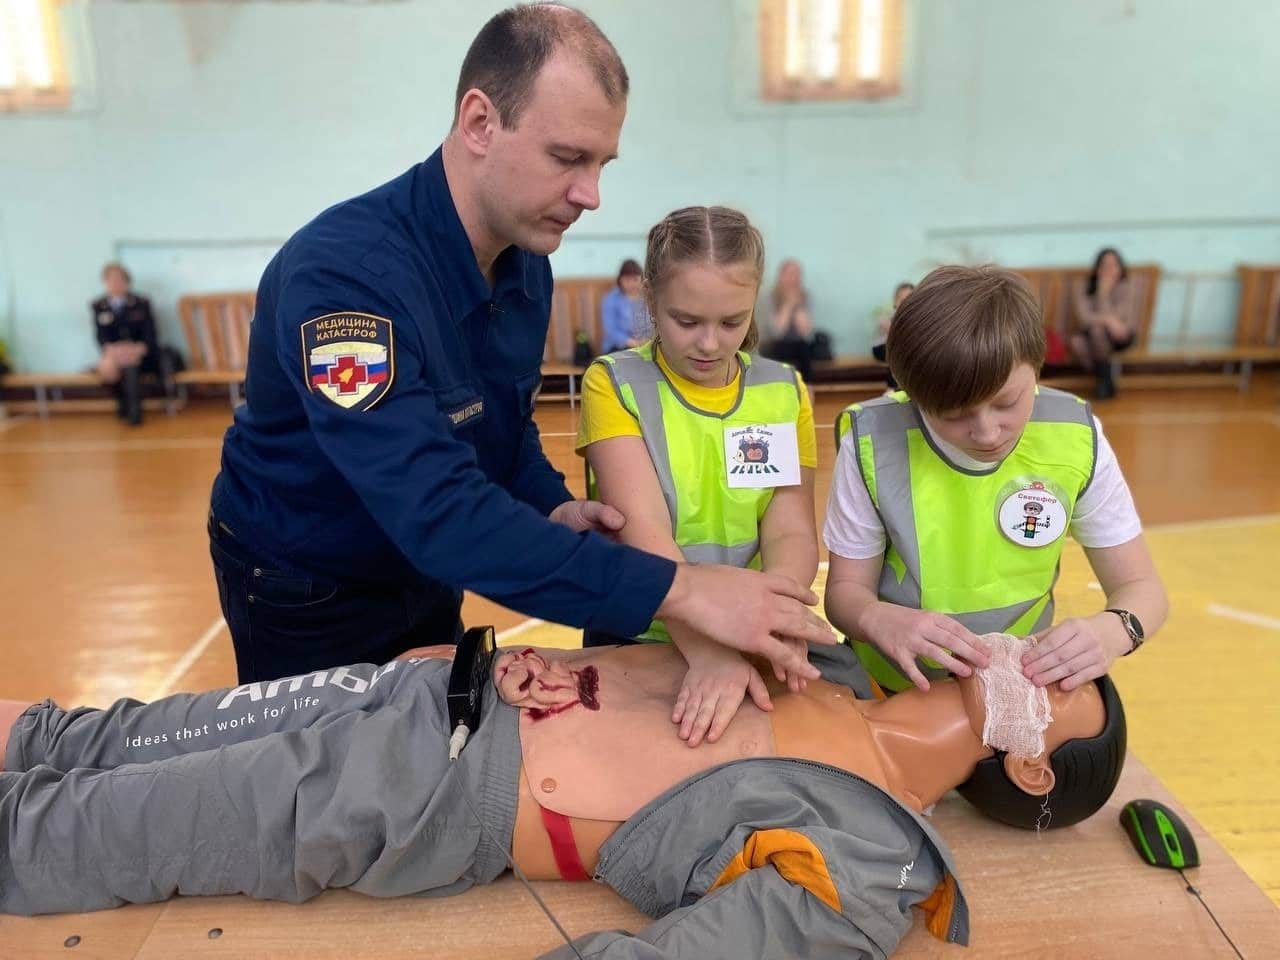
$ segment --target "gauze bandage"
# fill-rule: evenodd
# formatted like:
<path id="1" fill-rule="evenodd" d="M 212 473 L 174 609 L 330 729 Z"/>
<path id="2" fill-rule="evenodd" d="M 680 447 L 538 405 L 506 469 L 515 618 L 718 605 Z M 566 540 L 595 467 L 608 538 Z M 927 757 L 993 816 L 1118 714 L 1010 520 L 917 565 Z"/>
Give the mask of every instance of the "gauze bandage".
<path id="1" fill-rule="evenodd" d="M 1044 732 L 1052 719 L 1047 691 L 1034 685 L 1023 675 L 1021 658 L 1033 644 L 1032 639 L 1000 633 L 990 633 L 980 637 L 991 652 L 989 667 L 976 671 L 983 697 L 986 713 L 982 737 L 984 743 L 994 749 L 1027 759 L 1039 756 L 1045 749 Z"/>

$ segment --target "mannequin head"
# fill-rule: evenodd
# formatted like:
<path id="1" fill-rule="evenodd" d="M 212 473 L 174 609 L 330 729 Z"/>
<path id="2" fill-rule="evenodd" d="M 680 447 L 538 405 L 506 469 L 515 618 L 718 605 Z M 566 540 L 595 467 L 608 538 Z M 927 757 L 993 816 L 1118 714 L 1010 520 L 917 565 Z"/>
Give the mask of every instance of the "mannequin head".
<path id="1" fill-rule="evenodd" d="M 1112 681 L 1106 676 L 1066 693 L 1055 682 L 1048 689 L 1053 721 L 1045 732 L 1045 750 L 1039 757 L 1023 758 L 1000 752 L 978 762 L 968 780 L 956 787 L 962 796 L 988 816 L 1010 825 L 1024 828 L 1069 826 L 1090 817 L 1108 801 L 1120 776 L 1126 751 L 1126 725 L 1122 704 Z M 981 692 L 973 678 L 961 681 L 962 694 L 971 725 L 980 738 L 985 714 Z M 1042 822 L 1046 808 L 1049 814 L 1048 824 Z"/>

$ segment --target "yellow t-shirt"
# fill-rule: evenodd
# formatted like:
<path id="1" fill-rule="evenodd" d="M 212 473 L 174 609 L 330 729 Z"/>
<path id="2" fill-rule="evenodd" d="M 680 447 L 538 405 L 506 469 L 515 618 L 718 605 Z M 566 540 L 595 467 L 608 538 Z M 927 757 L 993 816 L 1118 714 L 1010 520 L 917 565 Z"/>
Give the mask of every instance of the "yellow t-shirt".
<path id="1" fill-rule="evenodd" d="M 593 442 L 620 436 L 642 436 L 639 421 L 620 403 L 605 365 L 597 362 L 589 367 L 582 381 L 582 412 L 575 448 L 580 455 Z M 707 387 L 688 380 L 675 373 L 666 362 L 659 349 L 654 350 L 660 368 L 677 391 L 692 407 L 723 415 L 738 398 L 740 369 L 728 385 L 717 387 Z M 815 426 L 812 405 L 802 380 L 797 375 L 800 385 L 800 406 L 796 426 L 799 463 L 803 467 L 816 468 L 817 463 Z"/>

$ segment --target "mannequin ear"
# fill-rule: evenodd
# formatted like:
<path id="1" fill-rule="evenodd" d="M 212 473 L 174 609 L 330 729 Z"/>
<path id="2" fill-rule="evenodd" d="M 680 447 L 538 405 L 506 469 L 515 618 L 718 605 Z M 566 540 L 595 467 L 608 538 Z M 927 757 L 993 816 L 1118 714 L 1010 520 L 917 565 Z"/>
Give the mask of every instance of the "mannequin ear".
<path id="1" fill-rule="evenodd" d="M 1052 791 L 1055 783 L 1055 777 L 1046 754 L 1030 759 L 1022 758 L 1007 754 L 1003 762 L 1004 771 L 1014 785 L 1025 793 L 1034 796 L 1045 796 Z"/>

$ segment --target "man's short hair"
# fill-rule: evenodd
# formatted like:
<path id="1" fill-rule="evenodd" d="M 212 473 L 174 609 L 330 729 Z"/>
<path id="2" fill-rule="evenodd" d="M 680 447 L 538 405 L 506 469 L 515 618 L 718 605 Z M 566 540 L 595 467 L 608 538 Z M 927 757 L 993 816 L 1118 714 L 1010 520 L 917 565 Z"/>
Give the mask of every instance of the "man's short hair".
<path id="1" fill-rule="evenodd" d="M 101 280 L 105 281 L 109 273 L 114 272 L 118 272 L 123 278 L 126 284 L 132 284 L 132 279 L 131 274 L 122 263 L 114 261 L 106 263 L 101 269 L 100 274 Z"/>
<path id="2" fill-rule="evenodd" d="M 956 787 L 959 793 L 987 816 L 1012 826 L 1028 829 L 1067 827 L 1090 817 L 1105 805 L 1114 791 L 1122 771 L 1127 748 L 1127 729 L 1123 707 L 1118 692 L 1109 677 L 1105 675 L 1095 680 L 1105 709 L 1105 719 L 1102 731 L 1096 737 L 1067 740 L 1048 756 L 1055 779 L 1054 788 L 1044 798 L 1028 794 L 1011 781 L 1004 769 L 1004 754 L 999 752 L 979 762 L 968 780 Z"/>
<path id="3" fill-rule="evenodd" d="M 538 73 L 553 53 L 563 47 L 590 69 L 608 101 L 614 105 L 625 99 L 629 92 L 629 78 L 617 50 L 594 22 L 582 12 L 559 3 L 539 2 L 515 6 L 502 11 L 489 20 L 474 39 L 463 61 L 456 90 L 454 124 L 458 119 L 462 99 L 469 90 L 478 89 L 485 93 L 497 109 L 502 127 L 508 129 L 515 127 L 529 99 Z"/>
<path id="4" fill-rule="evenodd" d="M 886 342 L 886 355 L 893 375 L 915 404 L 930 414 L 962 409 L 987 400 L 1000 390 L 1017 364 L 1029 363 L 1038 374 L 1044 362 L 1045 344 L 1042 310 L 1022 278 L 1014 272 L 989 265 L 980 267 L 944 266 L 931 271 L 897 309 Z"/>

